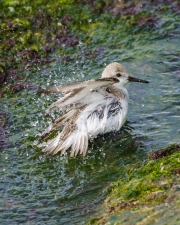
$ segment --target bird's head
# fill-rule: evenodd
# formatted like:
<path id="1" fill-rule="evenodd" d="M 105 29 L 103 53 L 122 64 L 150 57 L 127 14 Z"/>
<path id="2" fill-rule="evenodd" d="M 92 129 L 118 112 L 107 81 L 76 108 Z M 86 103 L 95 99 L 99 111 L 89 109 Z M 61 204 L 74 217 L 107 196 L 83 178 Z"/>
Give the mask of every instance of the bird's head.
<path id="1" fill-rule="evenodd" d="M 150 82 L 141 79 L 129 76 L 125 68 L 126 67 L 124 67 L 120 64 L 116 62 L 114 62 L 112 63 L 108 65 L 107 65 L 102 74 L 102 78 L 106 78 L 111 77 L 118 79 L 120 84 L 123 86 L 128 82 L 137 82 L 148 83 Z"/>

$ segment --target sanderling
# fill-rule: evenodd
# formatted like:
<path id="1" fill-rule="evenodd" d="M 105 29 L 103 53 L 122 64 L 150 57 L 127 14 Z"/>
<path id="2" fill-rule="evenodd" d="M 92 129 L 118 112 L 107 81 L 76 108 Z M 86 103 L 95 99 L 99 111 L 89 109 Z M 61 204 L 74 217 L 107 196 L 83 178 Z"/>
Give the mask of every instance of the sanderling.
<path id="1" fill-rule="evenodd" d="M 57 119 L 54 124 L 48 127 L 42 135 L 40 141 L 46 138 L 60 126 L 64 126 L 61 132 L 58 133 L 56 137 L 47 141 L 47 142 L 39 145 L 45 147 L 42 151 L 50 155 L 54 155 L 59 152 L 63 155 L 70 147 L 71 149 L 70 155 L 75 156 L 79 153 L 85 156 L 88 148 L 88 140 L 97 137 L 98 134 L 102 134 L 113 131 L 117 131 L 122 127 L 126 120 L 128 109 L 128 100 L 129 98 L 127 89 L 124 87 L 127 82 L 135 82 L 150 83 L 147 81 L 129 76 L 128 75 L 125 68 L 120 64 L 116 62 L 113 62 L 106 67 L 103 72 L 101 78 L 86 81 L 70 83 L 51 87 L 40 91 L 40 93 L 62 93 L 64 96 L 51 105 L 50 109 L 57 107 L 64 111 L 64 114 Z"/>

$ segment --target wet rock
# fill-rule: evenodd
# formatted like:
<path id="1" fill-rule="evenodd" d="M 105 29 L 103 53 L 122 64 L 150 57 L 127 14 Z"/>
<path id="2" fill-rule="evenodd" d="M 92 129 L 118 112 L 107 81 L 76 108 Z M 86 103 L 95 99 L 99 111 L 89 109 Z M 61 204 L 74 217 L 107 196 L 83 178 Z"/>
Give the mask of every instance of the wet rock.
<path id="1" fill-rule="evenodd" d="M 57 34 L 55 38 L 56 43 L 61 44 L 65 44 L 67 48 L 68 47 L 72 47 L 75 46 L 79 44 L 79 40 L 78 40 L 72 36 L 71 35 L 61 34 Z"/>
<path id="2" fill-rule="evenodd" d="M 11 38 L 6 41 L 6 45 L 5 50 L 9 50 L 13 48 L 16 44 L 16 41 L 13 39 Z"/>
<path id="3" fill-rule="evenodd" d="M 13 84 L 9 85 L 9 89 L 13 91 L 14 92 L 20 91 L 20 90 L 24 89 L 24 85 L 22 84 L 16 83 L 18 84 Z"/>
<path id="4" fill-rule="evenodd" d="M 96 14 L 100 14 L 107 10 L 109 10 L 109 8 L 111 8 L 114 3 L 114 1 L 105 1 L 89 0 L 82 0 L 81 3 L 81 4 L 83 3 L 90 6 L 89 7 L 89 8 L 92 13 Z"/>
<path id="5" fill-rule="evenodd" d="M 98 224 L 106 224 L 110 221 L 117 222 L 119 218 L 123 218 L 126 211 L 128 215 L 133 215 L 137 208 L 138 214 L 136 214 L 136 217 L 144 213 L 145 209 L 147 209 L 148 214 L 143 217 L 146 218 L 152 215 L 153 220 L 149 220 L 150 222 L 144 224 L 150 224 L 154 219 L 154 215 L 157 214 L 158 221 L 160 221 L 159 218 L 164 218 L 164 215 L 170 211 L 170 217 L 168 216 L 171 219 L 172 212 L 174 212 L 174 209 L 170 210 L 173 204 L 175 209 L 178 207 L 177 203 L 179 199 L 179 186 L 180 172 L 179 161 L 180 147 L 178 144 L 174 144 L 164 149 L 162 149 L 151 154 L 152 159 L 160 157 L 159 161 L 151 161 L 150 162 L 148 158 L 145 165 L 137 165 L 137 168 L 133 167 L 125 176 L 124 178 L 122 177 L 117 181 L 111 184 L 106 194 L 107 195 L 106 199 L 102 205 L 104 208 L 105 213 L 97 219 Z M 162 206 L 164 206 L 163 217 L 158 213 L 158 208 L 162 209 Z M 133 224 L 127 216 L 126 220 L 129 224 Z M 151 208 L 154 211 L 150 212 Z M 176 218 L 180 218 L 177 215 Z M 142 221 L 145 222 L 144 218 Z"/>
<path id="6" fill-rule="evenodd" d="M 46 45 L 41 47 L 43 48 L 42 49 L 46 52 L 51 52 L 52 50 L 50 46 Z"/>
<path id="7" fill-rule="evenodd" d="M 51 41 L 52 43 L 52 35 L 51 34 L 47 34 L 45 38 L 46 41 L 50 43 Z"/>
<path id="8" fill-rule="evenodd" d="M 0 83 L 1 83 L 5 82 L 6 78 L 6 76 L 5 72 L 1 71 L 0 72 Z"/>
<path id="9" fill-rule="evenodd" d="M 175 144 L 167 148 L 158 150 L 151 153 L 150 156 L 150 160 L 154 160 L 165 157 L 169 155 L 173 154 L 173 152 L 175 152 L 180 151 L 180 146 L 177 144 Z"/>
<path id="10" fill-rule="evenodd" d="M 33 20 L 33 22 L 37 27 L 42 28 L 50 28 L 52 20 L 53 20 L 52 16 L 45 10 L 39 10 L 39 12 L 38 12 Z"/>
<path id="11" fill-rule="evenodd" d="M 13 81 L 21 77 L 19 71 L 16 69 L 10 69 L 12 70 L 7 70 L 6 73 L 7 77 L 6 78 L 7 81 L 12 81 L 13 79 Z"/>
<path id="12" fill-rule="evenodd" d="M 11 84 L 9 85 L 9 89 L 13 91 L 13 92 L 17 92 L 24 89 L 31 89 L 36 90 L 39 88 L 37 87 L 39 86 L 28 83 L 23 84 L 21 83 L 17 83 L 15 84 Z"/>
<path id="13" fill-rule="evenodd" d="M 20 58 L 30 60 L 37 59 L 41 58 L 40 57 L 37 51 L 33 50 L 23 50 L 17 53 L 17 54 Z"/>
<path id="14" fill-rule="evenodd" d="M 66 25 L 65 26 L 74 19 L 70 16 L 66 15 L 64 16 L 63 17 L 61 21 L 62 25 Z"/>
<path id="15" fill-rule="evenodd" d="M 180 3 L 178 3 L 174 8 L 173 6 L 172 12 L 175 13 L 180 13 Z"/>
<path id="16" fill-rule="evenodd" d="M 25 68 L 28 69 L 30 69 L 32 65 L 34 66 L 36 64 L 40 64 L 40 63 L 44 64 L 45 63 L 49 63 L 55 60 L 56 59 L 50 58 L 49 59 L 46 55 L 41 52 L 41 53 L 34 50 L 27 49 L 22 51 L 21 51 L 17 53 L 17 54 L 19 58 L 22 62 L 24 64 L 26 64 Z M 50 46 L 46 45 L 42 47 L 42 50 L 47 53 L 51 52 L 52 50 Z"/>
<path id="17" fill-rule="evenodd" d="M 133 15 L 139 12 L 138 6 L 137 8 L 135 4 L 135 3 L 131 1 L 115 1 L 114 5 L 113 6 L 111 10 L 110 8 L 110 12 L 115 15 Z"/>

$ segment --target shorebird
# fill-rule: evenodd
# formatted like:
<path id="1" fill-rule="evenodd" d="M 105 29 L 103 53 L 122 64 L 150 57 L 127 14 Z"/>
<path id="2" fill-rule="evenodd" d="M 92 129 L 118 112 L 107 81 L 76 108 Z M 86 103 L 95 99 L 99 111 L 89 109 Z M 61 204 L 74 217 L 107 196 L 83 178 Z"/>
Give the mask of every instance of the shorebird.
<path id="1" fill-rule="evenodd" d="M 40 145 L 41 147 L 44 146 L 43 152 L 44 152 L 50 155 L 54 155 L 59 152 L 64 155 L 67 150 L 70 149 L 70 156 L 75 156 L 79 153 L 85 156 L 88 148 L 88 140 L 97 137 L 98 134 L 102 134 L 113 131 L 118 131 L 124 124 L 126 120 L 128 109 L 128 101 L 129 97 L 127 89 L 124 87 L 127 82 L 136 82 L 149 83 L 149 82 L 141 79 L 128 76 L 125 68 L 121 64 L 114 62 L 108 65 L 107 65 L 102 74 L 101 78 L 86 81 L 63 84 L 64 85 L 55 86 L 39 91 L 39 93 L 62 93 L 64 96 L 51 105 L 50 109 L 57 107 L 64 111 L 64 114 L 57 119 L 54 124 L 50 125 L 44 132 L 39 140 L 41 141 L 46 138 L 60 126 L 64 126 L 61 132 L 58 133 L 57 136 Z"/>

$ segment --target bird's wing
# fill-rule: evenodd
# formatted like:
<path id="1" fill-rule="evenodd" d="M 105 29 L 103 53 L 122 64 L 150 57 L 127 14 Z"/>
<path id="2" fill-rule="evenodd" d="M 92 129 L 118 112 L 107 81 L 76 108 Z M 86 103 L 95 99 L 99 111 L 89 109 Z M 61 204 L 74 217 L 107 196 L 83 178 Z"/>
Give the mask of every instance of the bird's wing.
<path id="1" fill-rule="evenodd" d="M 47 94 L 56 93 L 60 93 L 67 94 L 67 93 L 72 91 L 70 90 L 76 89 L 80 87 L 84 87 L 88 81 L 84 81 L 82 82 L 78 82 L 70 83 L 59 85 L 49 87 L 45 89 L 43 89 L 39 91 L 38 90 L 38 94 L 44 93 Z"/>
<path id="2" fill-rule="evenodd" d="M 58 86 L 51 87 L 43 90 L 38 93 L 61 93 L 65 94 L 64 97 L 63 97 L 51 105 L 50 108 L 51 109 L 55 107 L 62 107 L 62 108 L 73 104 L 80 103 L 80 101 L 90 93 L 93 91 L 98 90 L 98 89 L 103 87 L 107 87 L 115 83 L 119 82 L 119 80 L 115 78 L 100 78 L 98 79 L 80 82 L 70 83 Z"/>
<path id="3" fill-rule="evenodd" d="M 78 82 L 74 82 L 60 85 L 48 87 L 48 88 L 38 91 L 39 95 L 41 93 L 49 94 L 54 93 L 61 93 L 66 94 L 80 88 L 84 88 L 88 86 L 95 87 L 100 87 L 105 85 L 109 85 L 114 83 L 119 82 L 119 80 L 115 78 L 101 78 L 97 79 L 94 79 L 86 81 Z"/>

